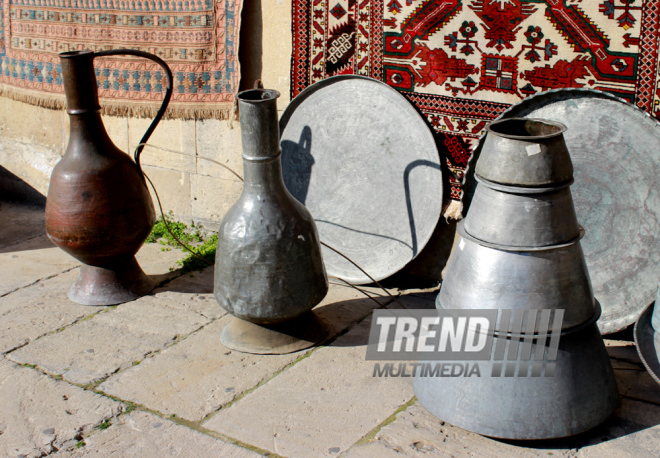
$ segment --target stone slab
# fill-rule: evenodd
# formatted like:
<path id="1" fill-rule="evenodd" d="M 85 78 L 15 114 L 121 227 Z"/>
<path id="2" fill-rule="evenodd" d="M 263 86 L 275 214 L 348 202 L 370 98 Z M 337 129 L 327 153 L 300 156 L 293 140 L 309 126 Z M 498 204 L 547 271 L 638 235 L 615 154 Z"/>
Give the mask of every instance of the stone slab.
<path id="1" fill-rule="evenodd" d="M 187 256 L 188 253 L 176 247 L 166 247 L 158 243 L 147 243 L 142 246 L 140 250 L 136 255 L 136 259 L 145 273 L 153 277 L 157 285 L 171 278 L 175 278 L 181 274 L 177 270 L 181 267 L 176 263 Z"/>
<path id="2" fill-rule="evenodd" d="M 223 217 L 238 199 L 242 191 L 242 182 L 235 177 L 231 179 L 218 178 L 202 175 L 191 175 L 191 209 L 193 220 L 202 224 L 205 228 L 217 231 L 221 222 Z"/>
<path id="3" fill-rule="evenodd" d="M 161 120 L 149 140 L 141 155 L 141 164 L 155 166 L 190 173 L 196 173 L 196 147 L 195 140 L 196 136 L 194 120 L 168 119 Z M 132 155 L 153 119 L 128 118 L 128 127 L 129 147 Z M 171 151 L 162 150 L 154 147 L 160 147 Z M 174 152 L 181 152 L 188 155 L 182 155 Z"/>
<path id="4" fill-rule="evenodd" d="M 206 119 L 196 121 L 197 145 L 198 156 L 197 161 L 197 174 L 204 175 L 231 180 L 237 180 L 235 175 L 221 166 L 203 158 L 208 158 L 214 161 L 218 161 L 231 169 L 239 175 L 243 176 L 242 148 L 240 122 L 233 122 L 233 128 L 227 120 Z"/>
<path id="5" fill-rule="evenodd" d="M 435 309 L 435 301 L 439 292 L 439 289 L 433 289 L 426 291 L 402 292 L 401 296 L 397 297 L 398 302 L 406 309 Z"/>
<path id="6" fill-rule="evenodd" d="M 129 145 L 128 122 L 130 118 L 105 115 L 102 115 L 102 121 L 111 140 L 119 149 L 126 153 L 132 158 L 134 154 L 134 150 L 131 150 Z M 66 140 L 65 145 L 68 144 L 69 130 L 69 125 L 70 119 L 68 115 L 64 115 L 65 123 L 65 130 Z"/>
<path id="7" fill-rule="evenodd" d="M 185 172 L 144 165 L 143 171 L 153 183 L 158 193 L 164 213 L 169 216 L 171 210 L 176 221 L 181 221 L 187 224 L 191 224 L 190 183 L 189 174 Z M 158 217 L 160 217 L 160 212 L 157 198 L 150 184 L 147 185 Z"/>
<path id="8" fill-rule="evenodd" d="M 660 406 L 624 398 L 613 416 L 602 425 L 577 436 L 562 439 L 542 441 L 502 441 L 489 438 L 459 428 L 434 417 L 417 402 L 397 415 L 395 420 L 378 431 L 371 441 L 351 448 L 346 455 L 348 458 L 387 457 L 415 457 L 419 456 L 440 457 L 500 457 L 569 456 L 602 457 L 606 456 L 629 457 L 656 456 L 660 442 Z"/>
<path id="9" fill-rule="evenodd" d="M 156 298 L 163 298 L 202 315 L 210 319 L 216 319 L 222 317 L 227 313 L 217 302 L 213 294 L 213 284 L 214 268 L 211 266 L 199 272 L 188 273 L 174 279 L 155 289 L 152 293 Z"/>
<path id="10" fill-rule="evenodd" d="M 63 118 L 68 117 L 63 110 L 51 110 L 16 101 L 3 97 L 0 103 L 0 134 L 5 138 L 28 144 L 33 144 L 50 148 L 57 151 L 62 151 L 65 146 L 64 139 Z"/>
<path id="11" fill-rule="evenodd" d="M 19 363 L 36 365 L 51 374 L 61 375 L 65 380 L 84 385 L 100 380 L 143 359 L 147 355 L 159 350 L 174 342 L 177 338 L 186 336 L 209 322 L 207 318 L 197 313 L 185 310 L 162 299 L 158 300 L 152 296 L 145 296 L 135 301 L 118 306 L 99 313 L 90 319 L 79 322 L 57 333 L 45 336 L 9 354 L 9 358 Z"/>
<path id="12" fill-rule="evenodd" d="M 20 288 L 33 284 L 38 281 L 61 273 L 80 265 L 78 261 L 51 243 L 45 234 L 18 244 L 11 246 L 12 251 L 6 251 L 0 254 L 0 277 L 2 281 L 0 285 L 0 297 Z"/>
<path id="13" fill-rule="evenodd" d="M 594 458 L 607 457 L 627 458 L 654 457 L 658 456 L 660 448 L 660 406 L 634 400 L 623 398 L 621 404 L 612 417 L 605 423 L 593 431 L 586 434 L 584 439 L 585 443 L 573 448 L 579 448 L 577 456 Z"/>
<path id="14" fill-rule="evenodd" d="M 4 168 L 28 184 L 42 195 L 46 196 L 48 191 L 49 183 L 53 168 L 62 157 L 62 149 L 56 150 L 34 144 L 28 144 L 2 138 L 0 138 L 0 162 Z"/>
<path id="15" fill-rule="evenodd" d="M 332 456 L 344 451 L 394 413 L 396 409 L 414 398 L 410 378 L 372 378 L 373 362 L 365 360 L 370 321 L 366 319 L 337 340 L 329 347 L 321 348 L 233 404 L 229 408 L 221 410 L 203 425 L 207 428 L 284 456 Z"/>
<path id="16" fill-rule="evenodd" d="M 500 441 L 494 440 L 459 428 L 439 420 L 423 408 L 418 402 L 396 415 L 395 420 L 381 429 L 370 442 L 351 448 L 345 456 L 349 458 L 392 457 L 417 457 L 421 456 L 436 457 L 470 457 L 474 456 L 485 457 L 534 457 L 539 456 L 539 452 Z M 563 455 L 552 450 L 551 456 Z"/>
<path id="17" fill-rule="evenodd" d="M 265 1 L 261 3 L 263 22 L 264 26 L 262 32 L 263 47 L 262 61 L 263 73 L 261 77 L 265 88 L 278 90 L 281 95 L 278 101 L 278 109 L 283 110 L 289 104 L 291 66 L 292 44 L 292 30 L 291 1 L 277 0 L 275 1 Z"/>
<path id="18" fill-rule="evenodd" d="M 68 291 L 78 275 L 79 268 L 26 287 L 0 298 L 0 353 L 4 353 L 28 343 L 50 332 L 55 331 L 80 319 L 104 309 L 104 307 L 84 306 L 71 301 L 67 295 Z"/>
<path id="19" fill-rule="evenodd" d="M 244 458 L 262 456 L 251 451 L 220 440 L 149 413 L 140 411 L 135 411 L 114 420 L 108 429 L 95 433 L 84 439 L 85 445 L 81 448 L 60 452 L 56 456 L 61 458 L 88 457 L 95 457 L 104 458 L 110 456 L 169 457 L 173 456 L 182 457 L 213 457 Z"/>
<path id="20" fill-rule="evenodd" d="M 38 457 L 56 450 L 69 441 L 74 441 L 107 418 L 118 415 L 122 408 L 121 404 L 110 399 L 63 382 L 59 382 L 33 369 L 18 366 L 0 357 L 0 455 L 8 457 Z"/>
<path id="21" fill-rule="evenodd" d="M 303 352 L 285 355 L 252 355 L 229 350 L 220 343 L 220 333 L 232 317 L 226 317 L 208 325 L 178 344 L 167 349 L 152 358 L 147 358 L 140 364 L 110 378 L 99 386 L 100 390 L 122 399 L 133 401 L 166 414 L 173 414 L 192 421 L 198 421 L 229 403 L 242 393 L 256 386 L 300 357 Z M 336 335 L 367 315 L 377 304 L 368 299 L 360 297 L 361 293 L 350 288 L 333 285 L 328 295 L 317 309 L 319 317 L 329 326 L 331 336 Z M 179 289 L 189 288 L 196 291 L 200 288 L 212 291 L 213 269 L 209 268 L 187 281 L 183 276 L 164 286 L 178 285 Z M 163 295 L 172 299 L 178 294 L 188 297 L 190 293 L 176 293 L 172 291 L 156 292 L 156 297 Z M 210 293 L 203 302 L 216 301 Z M 191 298 L 190 303 L 199 302 Z M 221 309 L 215 302 L 215 309 Z"/>
<path id="22" fill-rule="evenodd" d="M 166 349 L 153 357 L 147 358 L 138 365 L 111 377 L 97 388 L 103 392 L 122 399 L 138 403 L 167 415 L 175 414 L 179 417 L 192 421 L 198 421 L 230 402 L 238 395 L 261 382 L 297 359 L 299 355 L 295 354 L 281 355 L 257 355 L 245 354 L 227 349 L 220 341 L 220 333 L 232 317 L 228 316 L 213 323 L 176 345 Z"/>
<path id="23" fill-rule="evenodd" d="M 13 251 L 12 246 L 36 237 L 45 235 L 45 215 L 44 208 L 40 206 L 22 204 L 11 202 L 2 201 L 0 204 L 0 218 L 2 221 L 2 229 L 0 232 L 0 252 Z M 0 184 L 0 191 L 4 190 L 2 184 Z"/>

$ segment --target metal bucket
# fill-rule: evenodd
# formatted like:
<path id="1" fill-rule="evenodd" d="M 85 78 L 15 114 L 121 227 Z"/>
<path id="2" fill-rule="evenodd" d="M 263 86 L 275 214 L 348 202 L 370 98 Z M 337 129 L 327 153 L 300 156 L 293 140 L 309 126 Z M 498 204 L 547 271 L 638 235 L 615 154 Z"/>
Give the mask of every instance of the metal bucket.
<path id="1" fill-rule="evenodd" d="M 594 319 L 577 331 L 565 334 L 560 337 L 553 375 L 548 377 L 550 360 L 545 362 L 545 372 L 535 377 L 529 363 L 519 360 L 513 361 L 477 361 L 480 377 L 422 377 L 419 371 L 413 382 L 414 392 L 421 405 L 438 418 L 459 427 L 491 437 L 516 440 L 547 439 L 571 436 L 588 430 L 600 424 L 612 414 L 618 402 L 618 393 L 616 382 L 607 351 Z M 532 343 L 532 356 L 537 350 L 537 343 Z M 507 364 L 515 368 L 507 374 Z M 497 364 L 504 367 L 501 373 Z M 499 376 L 493 376 L 494 369 Z"/>
<path id="2" fill-rule="evenodd" d="M 465 233 L 465 222 L 460 222 L 457 229 L 461 237 L 449 261 L 442 287 L 436 301 L 436 307 L 442 309 L 510 309 L 514 310 L 565 309 L 562 330 L 586 323 L 594 313 L 594 300 L 591 285 L 580 242 L 531 251 L 507 251 L 486 246 Z"/>
<path id="3" fill-rule="evenodd" d="M 573 179 L 573 166 L 562 135 L 567 127 L 560 123 L 537 119 L 512 118 L 493 122 L 488 127 L 484 145 L 475 169 L 476 175 L 496 183 L 520 186 L 551 186 L 568 182 Z"/>
<path id="4" fill-rule="evenodd" d="M 529 246 L 540 247 L 567 243 L 578 238 L 580 231 L 568 183 L 561 189 L 552 192 L 538 193 L 535 188 L 526 194 L 526 188 L 516 188 L 488 183 L 478 178 L 480 182 L 473 197 L 470 211 L 465 220 L 464 230 L 477 239 L 497 244 L 515 247 L 524 247 Z"/>

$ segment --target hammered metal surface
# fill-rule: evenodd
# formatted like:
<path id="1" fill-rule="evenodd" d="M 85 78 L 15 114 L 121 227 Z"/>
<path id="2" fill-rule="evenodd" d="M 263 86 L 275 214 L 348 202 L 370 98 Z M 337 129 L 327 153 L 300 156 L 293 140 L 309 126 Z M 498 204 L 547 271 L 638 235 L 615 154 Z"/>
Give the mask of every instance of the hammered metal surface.
<path id="1" fill-rule="evenodd" d="M 283 174 L 288 191 L 310 210 L 315 219 L 322 241 L 349 257 L 376 280 L 388 277 L 401 269 L 419 253 L 429 240 L 440 217 L 442 205 L 442 177 L 437 149 L 432 133 L 421 116 L 407 100 L 395 90 L 378 81 L 358 76 L 342 76 L 327 79 L 310 87 L 293 100 L 280 119 Z M 328 275 L 339 277 L 356 284 L 370 283 L 370 279 L 345 259 L 324 247 L 323 256 Z"/>
<path id="2" fill-rule="evenodd" d="M 574 166 L 575 183 L 571 188 L 579 223 L 587 230 L 582 244 L 596 299 L 601 303 L 603 314 L 598 323 L 601 333 L 608 334 L 620 330 L 635 322 L 646 307 L 653 302 L 660 271 L 660 124 L 645 113 L 620 99 L 601 92 L 588 90 L 565 89 L 543 93 L 525 100 L 502 114 L 501 118 L 520 117 L 540 118 L 560 122 L 569 127 L 564 135 Z M 473 170 L 480 151 L 477 147 L 466 176 L 466 210 L 469 206 L 476 184 Z"/>
<path id="3" fill-rule="evenodd" d="M 278 124 L 276 102 L 279 92 L 270 90 L 255 89 L 239 93 L 237 97 L 241 114 L 244 182 L 241 196 L 225 215 L 219 227 L 214 279 L 214 295 L 220 306 L 236 317 L 256 324 L 273 325 L 294 319 L 316 306 L 328 293 L 328 280 L 324 269 L 318 234 L 311 213 L 287 192 L 282 178 L 278 137 Z"/>

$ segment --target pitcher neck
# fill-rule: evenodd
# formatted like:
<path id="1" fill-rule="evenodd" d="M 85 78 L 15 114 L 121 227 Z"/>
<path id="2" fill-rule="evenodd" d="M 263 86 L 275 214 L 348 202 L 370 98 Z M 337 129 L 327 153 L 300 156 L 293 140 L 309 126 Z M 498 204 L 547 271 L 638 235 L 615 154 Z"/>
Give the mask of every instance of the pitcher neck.
<path id="1" fill-rule="evenodd" d="M 276 101 L 280 94 L 276 90 L 254 89 L 240 92 L 237 96 L 239 107 L 241 131 L 243 150 L 243 157 L 248 160 L 252 158 L 259 160 L 279 156 L 280 152 L 279 141 L 279 127 Z"/>
<path id="2" fill-rule="evenodd" d="M 262 159 L 249 159 L 243 156 L 244 172 L 244 190 L 247 192 L 271 192 L 275 193 L 282 192 L 287 192 L 283 180 L 280 154 L 276 156 Z"/>
<path id="3" fill-rule="evenodd" d="M 62 70 L 63 82 L 67 103 L 67 112 L 70 114 L 80 114 L 84 112 L 95 111 L 100 110 L 97 83 L 93 63 L 95 55 L 92 51 L 73 51 L 59 54 Z"/>

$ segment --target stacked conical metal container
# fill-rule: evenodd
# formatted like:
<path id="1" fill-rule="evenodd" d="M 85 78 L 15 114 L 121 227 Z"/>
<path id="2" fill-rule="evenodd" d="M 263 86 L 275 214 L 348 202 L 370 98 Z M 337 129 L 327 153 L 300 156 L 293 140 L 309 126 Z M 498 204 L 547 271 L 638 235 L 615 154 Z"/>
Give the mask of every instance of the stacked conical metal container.
<path id="1" fill-rule="evenodd" d="M 601 311 L 594 297 L 580 242 L 582 231 L 578 224 L 569 187 L 573 181 L 573 169 L 563 136 L 566 127 L 558 123 L 533 119 L 509 119 L 491 123 L 475 172 L 479 182 L 468 216 L 458 226 L 460 239 L 447 267 L 447 272 L 435 304 L 439 310 L 484 309 L 512 310 L 501 315 L 495 328 L 496 339 L 508 341 L 508 360 L 514 347 L 514 362 L 492 360 L 482 363 L 481 377 L 455 378 L 415 377 L 415 393 L 421 404 L 438 418 L 468 430 L 489 436 L 510 439 L 544 439 L 570 436 L 587 430 L 601 423 L 613 412 L 618 401 L 617 387 L 610 361 L 596 323 Z M 552 368 L 540 373 L 523 361 L 517 352 L 520 333 L 508 318 L 521 310 L 537 336 L 548 328 L 540 317 L 552 313 L 563 318 L 558 346 Z M 530 355 L 545 354 L 549 339 L 533 340 Z M 507 369 L 496 377 L 498 365 Z"/>

